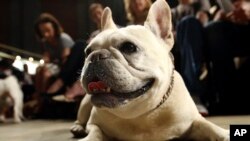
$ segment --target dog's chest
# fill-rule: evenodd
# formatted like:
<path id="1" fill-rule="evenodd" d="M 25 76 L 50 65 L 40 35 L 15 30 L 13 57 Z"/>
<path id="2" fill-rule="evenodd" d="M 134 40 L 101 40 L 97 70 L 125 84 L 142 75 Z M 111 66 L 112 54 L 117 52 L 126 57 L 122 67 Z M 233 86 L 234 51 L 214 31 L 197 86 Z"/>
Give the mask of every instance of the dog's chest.
<path id="1" fill-rule="evenodd" d="M 129 122 L 114 122 L 114 124 L 104 125 L 101 127 L 105 134 L 106 134 L 112 138 L 114 138 L 120 140 L 140 140 L 151 139 L 162 138 L 158 135 L 162 135 L 163 131 L 164 133 L 164 128 L 160 127 L 155 127 L 148 125 L 144 125 L 136 124 Z"/>
<path id="2" fill-rule="evenodd" d="M 102 119 L 98 125 L 99 125 L 103 132 L 107 135 L 112 138 L 114 138 L 117 140 L 139 140 L 137 141 L 144 140 L 169 140 L 179 136 L 183 132 L 183 124 L 176 123 L 170 116 L 170 118 L 163 116 L 158 117 L 156 116 L 143 117 L 134 119 L 121 119 L 114 116 L 107 117 L 102 115 Z"/>

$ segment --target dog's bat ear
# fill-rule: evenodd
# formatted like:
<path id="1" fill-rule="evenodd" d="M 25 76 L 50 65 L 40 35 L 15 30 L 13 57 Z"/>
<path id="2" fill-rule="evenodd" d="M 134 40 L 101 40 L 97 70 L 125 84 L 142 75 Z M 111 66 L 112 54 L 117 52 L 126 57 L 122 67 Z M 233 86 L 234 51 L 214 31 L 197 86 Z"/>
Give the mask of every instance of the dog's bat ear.
<path id="1" fill-rule="evenodd" d="M 117 29 L 117 28 L 112 18 L 112 13 L 110 8 L 108 7 L 106 7 L 103 12 L 102 14 L 101 25 L 101 30 L 103 31 L 107 29 Z"/>
<path id="2" fill-rule="evenodd" d="M 144 26 L 148 28 L 157 36 L 161 38 L 168 44 L 172 47 L 174 42 L 173 38 L 172 29 L 171 14 L 171 10 L 169 6 L 166 2 L 165 0 L 157 0 L 157 1 L 153 3 L 149 10 L 147 18 L 144 24 Z"/>

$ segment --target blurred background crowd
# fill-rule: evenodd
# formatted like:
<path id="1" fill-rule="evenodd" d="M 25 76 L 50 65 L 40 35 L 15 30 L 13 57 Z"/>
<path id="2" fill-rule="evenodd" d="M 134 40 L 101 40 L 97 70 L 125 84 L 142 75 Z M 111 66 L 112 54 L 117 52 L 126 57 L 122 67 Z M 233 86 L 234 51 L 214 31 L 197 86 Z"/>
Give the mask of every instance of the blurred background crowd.
<path id="1" fill-rule="evenodd" d="M 113 18 L 117 26 L 121 28 L 128 25 L 137 24 L 143 25 L 145 20 L 150 6 L 154 1 L 147 0 L 43 0 L 2 0 L 0 3 L 0 79 L 4 80 L 11 75 L 16 77 L 23 93 L 23 110 L 25 118 L 75 118 L 80 101 L 84 97 L 85 93 L 79 81 L 79 77 L 81 69 L 84 64 L 84 49 L 94 36 L 95 37 L 100 31 L 100 25 L 101 15 L 104 7 L 109 6 L 113 13 Z M 248 73 L 250 68 L 249 60 L 250 50 L 250 28 L 249 24 L 250 18 L 250 2 L 247 0 L 166 0 L 170 6 L 172 14 L 173 32 L 175 43 L 172 52 L 174 56 L 176 70 L 181 74 L 188 89 L 199 111 L 203 116 L 218 115 L 227 115 L 250 114 L 248 96 L 250 92 L 249 86 L 250 74 Z M 0 95 L 0 115 L 11 116 L 14 101 L 8 94 Z"/>

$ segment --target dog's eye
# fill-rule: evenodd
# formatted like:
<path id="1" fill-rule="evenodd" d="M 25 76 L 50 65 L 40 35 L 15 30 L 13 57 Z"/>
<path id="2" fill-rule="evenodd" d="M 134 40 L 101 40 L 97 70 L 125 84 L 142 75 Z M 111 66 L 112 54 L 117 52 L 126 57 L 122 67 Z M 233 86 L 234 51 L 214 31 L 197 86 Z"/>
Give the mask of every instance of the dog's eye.
<path id="1" fill-rule="evenodd" d="M 85 52 L 85 56 L 87 56 L 92 52 L 91 48 L 88 48 Z"/>
<path id="2" fill-rule="evenodd" d="M 119 49 L 122 53 L 123 52 L 127 54 L 129 54 L 133 53 L 137 51 L 137 46 L 134 44 L 130 42 L 126 42 L 122 43 Z"/>

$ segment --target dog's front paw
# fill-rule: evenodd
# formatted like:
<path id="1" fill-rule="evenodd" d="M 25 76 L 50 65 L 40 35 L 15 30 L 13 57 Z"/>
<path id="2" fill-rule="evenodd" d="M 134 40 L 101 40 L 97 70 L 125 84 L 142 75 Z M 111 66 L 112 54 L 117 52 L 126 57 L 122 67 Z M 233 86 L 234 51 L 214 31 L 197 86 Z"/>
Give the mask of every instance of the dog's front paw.
<path id="1" fill-rule="evenodd" d="M 226 135 L 228 136 L 224 137 L 222 141 L 230 141 L 230 135 Z"/>
<path id="2" fill-rule="evenodd" d="M 228 137 L 223 140 L 224 141 L 230 141 L 230 138 Z"/>
<path id="3" fill-rule="evenodd" d="M 219 138 L 215 139 L 215 141 L 230 141 L 230 137 L 228 136 L 226 136 L 222 138 L 217 139 Z"/>
<path id="4" fill-rule="evenodd" d="M 75 137 L 77 138 L 84 137 L 88 134 L 85 132 L 85 130 L 82 125 L 75 123 L 70 129 L 71 132 L 74 136 Z"/>
<path id="5" fill-rule="evenodd" d="M 219 141 L 230 141 L 230 134 L 229 130 L 225 130 L 225 131 L 222 137 L 220 137 Z M 217 141 L 217 140 L 216 139 L 216 141 Z"/>

